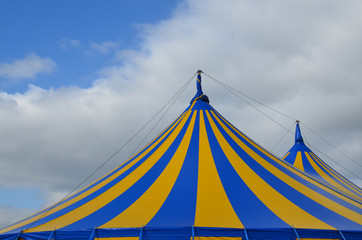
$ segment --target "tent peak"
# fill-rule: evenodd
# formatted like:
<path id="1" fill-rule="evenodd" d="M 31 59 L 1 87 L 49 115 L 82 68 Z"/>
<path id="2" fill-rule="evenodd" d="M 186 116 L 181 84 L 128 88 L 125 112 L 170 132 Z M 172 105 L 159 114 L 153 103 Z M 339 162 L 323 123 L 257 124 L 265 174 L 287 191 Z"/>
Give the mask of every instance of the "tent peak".
<path id="1" fill-rule="evenodd" d="M 304 143 L 301 133 L 299 125 L 299 120 L 297 120 L 296 123 L 296 127 L 295 138 L 295 142 L 298 143 Z"/>
<path id="2" fill-rule="evenodd" d="M 203 93 L 201 83 L 201 73 L 203 73 L 202 70 L 198 70 L 197 73 L 197 78 L 196 82 L 197 92 L 196 94 L 192 99 L 190 103 L 190 104 L 195 101 L 200 100 L 204 101 L 208 103 L 209 103 L 209 98 L 205 95 Z"/>

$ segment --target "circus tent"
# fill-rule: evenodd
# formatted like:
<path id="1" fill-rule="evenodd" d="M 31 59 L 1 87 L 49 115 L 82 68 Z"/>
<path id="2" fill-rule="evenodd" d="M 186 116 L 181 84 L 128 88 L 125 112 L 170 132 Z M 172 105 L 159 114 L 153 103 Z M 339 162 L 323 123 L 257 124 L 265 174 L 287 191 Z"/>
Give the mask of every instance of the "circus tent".
<path id="1" fill-rule="evenodd" d="M 45 239 L 114 240 L 159 239 L 163 240 L 218 239 L 222 240 L 243 239 L 294 239 L 362 239 L 362 207 L 361 200 L 342 193 L 329 185 L 318 181 L 270 153 L 240 131 L 209 104 L 209 99 L 203 94 L 201 86 L 201 70 L 197 76 L 197 94 L 183 113 L 152 141 L 123 164 L 93 183 L 58 203 L 0 230 L 0 239 L 12 240 Z"/>
<path id="2" fill-rule="evenodd" d="M 293 166 L 306 173 L 310 175 L 337 190 L 349 196 L 358 200 L 358 201 L 362 201 L 362 189 L 360 188 L 344 177 L 331 167 L 306 146 L 303 139 L 298 120 L 296 124 L 295 137 L 295 143 L 282 159 L 293 165 Z"/>

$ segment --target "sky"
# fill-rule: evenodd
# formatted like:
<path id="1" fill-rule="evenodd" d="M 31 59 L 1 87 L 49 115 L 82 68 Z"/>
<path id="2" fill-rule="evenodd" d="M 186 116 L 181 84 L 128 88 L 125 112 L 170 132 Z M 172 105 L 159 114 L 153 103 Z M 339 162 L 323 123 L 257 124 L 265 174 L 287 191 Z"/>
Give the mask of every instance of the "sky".
<path id="1" fill-rule="evenodd" d="M 8 225 L 61 199 L 71 192 L 100 177 L 129 158 L 135 150 L 149 141 L 172 122 L 188 105 L 196 91 L 194 76 L 198 69 L 203 70 L 203 89 L 213 107 L 249 137 L 281 158 L 294 144 L 295 120 L 300 120 L 303 137 L 309 147 L 330 166 L 361 187 L 362 183 L 362 69 L 360 65 L 362 61 L 362 28 L 362 1 L 308 0 L 304 1 L 270 0 L 188 0 L 166 1 L 157 0 L 91 1 L 49 1 L 3 0 L 0 5 L 0 226 Z M 225 84 L 240 92 L 235 95 L 217 83 Z M 186 83 L 186 89 L 172 102 Z M 94 171 L 107 161 L 99 171 Z M 133 137 L 141 129 L 141 133 Z"/>

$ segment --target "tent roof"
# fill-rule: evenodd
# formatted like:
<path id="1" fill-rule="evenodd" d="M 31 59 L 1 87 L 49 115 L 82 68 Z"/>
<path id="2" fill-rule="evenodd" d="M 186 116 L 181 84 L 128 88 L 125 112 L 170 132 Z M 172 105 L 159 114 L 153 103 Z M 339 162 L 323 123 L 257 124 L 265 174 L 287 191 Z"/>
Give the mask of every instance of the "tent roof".
<path id="1" fill-rule="evenodd" d="M 202 94 L 193 100 L 188 108 L 168 127 L 146 146 L 126 162 L 108 174 L 66 199 L 29 217 L 0 230 L 0 239 L 14 239 L 18 237 L 25 239 L 87 239 L 107 237 L 135 237 L 150 239 L 162 236 L 166 239 L 188 239 L 192 236 L 250 237 L 274 237 L 292 239 L 299 237 L 321 237 L 340 238 L 342 233 L 352 239 L 362 238 L 362 212 L 361 203 L 338 192 L 331 188 L 316 181 L 273 155 L 254 142 L 230 123 L 209 104 L 201 89 L 201 76 L 199 72 L 197 85 Z"/>
<path id="2" fill-rule="evenodd" d="M 295 167 L 304 172 L 312 176 L 323 183 L 326 184 L 335 189 L 350 197 L 355 199 L 360 202 L 362 201 L 362 189 L 357 186 L 344 177 L 327 164 L 321 159 L 305 145 L 300 128 L 298 121 L 296 125 L 295 138 L 295 143 L 291 149 L 287 153 L 283 158 L 286 161 L 291 164 Z"/>

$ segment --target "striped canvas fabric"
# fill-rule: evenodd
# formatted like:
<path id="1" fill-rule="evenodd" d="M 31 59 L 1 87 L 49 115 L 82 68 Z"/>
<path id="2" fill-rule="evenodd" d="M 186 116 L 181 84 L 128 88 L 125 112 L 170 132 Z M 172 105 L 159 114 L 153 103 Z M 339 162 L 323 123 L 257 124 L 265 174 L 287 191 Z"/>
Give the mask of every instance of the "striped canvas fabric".
<path id="1" fill-rule="evenodd" d="M 327 164 L 321 159 L 305 145 L 300 128 L 298 121 L 296 125 L 295 139 L 295 143 L 291 149 L 287 153 L 283 158 L 286 161 L 291 164 L 295 167 L 304 172 L 312 176 L 323 183 L 328 185 L 338 191 L 350 197 L 355 199 L 360 202 L 362 201 L 362 189 L 357 186 L 344 177 Z"/>
<path id="2" fill-rule="evenodd" d="M 199 240 L 264 239 L 362 239 L 362 208 L 360 199 L 345 195 L 326 184 L 322 184 L 268 152 L 232 125 L 208 103 L 208 98 L 201 95 L 195 98 L 183 113 L 151 142 L 126 162 L 103 177 L 64 200 L 48 208 L 0 230 L 0 239 L 87 239 L 124 239 Z M 201 72 L 197 78 L 201 85 Z"/>

